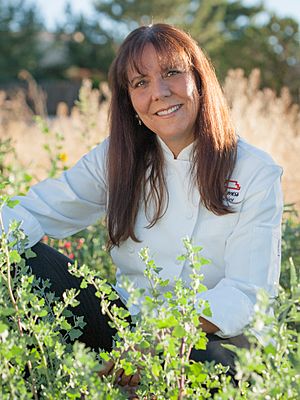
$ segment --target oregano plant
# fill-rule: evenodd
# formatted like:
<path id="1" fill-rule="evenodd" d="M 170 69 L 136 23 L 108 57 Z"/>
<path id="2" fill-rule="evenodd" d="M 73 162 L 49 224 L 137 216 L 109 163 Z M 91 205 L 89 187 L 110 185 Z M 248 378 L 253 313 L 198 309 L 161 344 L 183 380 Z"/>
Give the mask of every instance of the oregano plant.
<path id="1" fill-rule="evenodd" d="M 142 249 L 140 254 L 145 266 L 144 274 L 149 283 L 149 290 L 134 288 L 131 282 L 124 280 L 123 285 L 130 295 L 128 306 L 136 306 L 141 311 L 133 317 L 125 307 L 117 307 L 115 301 L 118 297 L 111 284 L 86 265 L 70 265 L 70 271 L 82 279 L 82 288 L 90 284 L 96 287 L 96 295 L 99 299 L 99 311 L 108 315 L 116 332 L 112 351 L 106 352 L 100 349 L 96 354 L 79 342 L 84 320 L 73 315 L 72 310 L 78 303 L 76 290 L 67 290 L 60 300 L 52 293 L 50 283 L 35 278 L 26 264 L 24 254 L 27 258 L 36 256 L 27 247 L 27 240 L 19 222 L 14 221 L 5 229 L 2 214 L 3 207 L 13 207 L 18 204 L 6 195 L 0 195 L 0 224 L 1 230 L 0 247 L 0 363 L 1 399 L 76 399 L 119 400 L 131 398 L 142 399 L 217 399 L 221 400 L 240 399 L 294 400 L 299 398 L 300 388 L 299 316 L 300 308 L 299 275 L 291 258 L 289 272 L 285 271 L 285 282 L 290 276 L 289 290 L 280 289 L 279 298 L 272 304 L 275 314 L 269 313 L 270 303 L 264 291 L 259 294 L 254 317 L 247 334 L 251 343 L 250 349 L 229 348 L 237 353 L 236 372 L 238 387 L 226 373 L 226 366 L 195 362 L 190 359 L 191 349 L 205 349 L 207 341 L 199 320 L 199 314 L 209 317 L 211 313 L 208 302 L 199 299 L 198 294 L 206 290 L 202 282 L 201 266 L 210 262 L 201 256 L 201 248 L 192 244 L 187 238 L 183 240 L 185 251 L 178 259 L 190 267 L 190 280 L 188 284 L 180 279 L 170 282 L 160 276 L 161 267 L 156 265 L 151 256 L 151 249 Z M 126 375 L 139 374 L 140 380 L 135 388 L 118 386 L 118 379 L 120 368 Z M 102 363 L 114 362 L 112 373 L 101 377 Z M 260 342 L 253 334 L 253 330 L 260 335 Z"/>

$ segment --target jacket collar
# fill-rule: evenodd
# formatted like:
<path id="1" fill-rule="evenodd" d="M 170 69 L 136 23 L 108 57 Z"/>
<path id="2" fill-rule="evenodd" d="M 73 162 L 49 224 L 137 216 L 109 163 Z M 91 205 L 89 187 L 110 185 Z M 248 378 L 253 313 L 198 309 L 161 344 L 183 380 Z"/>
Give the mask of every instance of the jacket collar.
<path id="1" fill-rule="evenodd" d="M 166 159 L 170 160 L 174 160 L 174 161 L 178 160 L 185 161 L 189 161 L 191 160 L 191 156 L 194 145 L 194 142 L 185 147 L 178 155 L 176 159 L 174 159 L 174 156 L 172 152 L 162 139 L 157 135 L 156 136 L 157 140 L 160 145 Z"/>

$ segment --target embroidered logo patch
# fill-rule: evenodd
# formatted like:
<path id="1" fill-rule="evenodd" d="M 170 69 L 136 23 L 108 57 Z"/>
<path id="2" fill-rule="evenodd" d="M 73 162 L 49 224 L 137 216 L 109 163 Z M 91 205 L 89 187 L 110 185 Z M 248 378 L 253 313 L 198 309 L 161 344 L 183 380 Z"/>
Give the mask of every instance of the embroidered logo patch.
<path id="1" fill-rule="evenodd" d="M 241 188 L 241 187 L 237 180 L 226 180 L 225 183 L 225 188 L 228 189 L 238 190 L 238 192 Z"/>
<path id="2" fill-rule="evenodd" d="M 230 180 L 226 180 L 224 185 L 227 190 L 226 196 L 226 200 L 230 203 L 235 203 L 235 199 L 236 201 L 240 193 L 239 192 L 241 188 L 241 186 L 237 180 L 231 179 Z"/>

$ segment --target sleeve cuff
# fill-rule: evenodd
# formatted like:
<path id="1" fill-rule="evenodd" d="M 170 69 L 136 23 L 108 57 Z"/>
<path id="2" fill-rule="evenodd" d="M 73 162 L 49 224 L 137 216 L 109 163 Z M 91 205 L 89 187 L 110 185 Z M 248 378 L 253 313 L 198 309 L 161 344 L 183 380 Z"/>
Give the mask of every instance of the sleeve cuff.
<path id="1" fill-rule="evenodd" d="M 234 337 L 242 333 L 244 328 L 250 323 L 254 312 L 254 305 L 246 295 L 236 288 L 223 286 L 222 288 L 215 287 L 215 288 L 208 290 L 197 295 L 198 300 L 202 299 L 208 301 L 212 314 L 211 318 L 204 316 L 204 318 L 216 325 L 220 329 L 215 334 L 222 338 Z M 201 315 L 201 308 L 198 304 L 197 310 Z"/>

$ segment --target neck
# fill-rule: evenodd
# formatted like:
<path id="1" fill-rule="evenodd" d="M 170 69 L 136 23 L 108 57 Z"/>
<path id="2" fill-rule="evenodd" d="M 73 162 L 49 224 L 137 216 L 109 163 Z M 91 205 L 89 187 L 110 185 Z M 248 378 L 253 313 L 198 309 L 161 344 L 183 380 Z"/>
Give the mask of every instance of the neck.
<path id="1" fill-rule="evenodd" d="M 174 159 L 177 159 L 178 155 L 182 152 L 181 151 L 192 143 L 193 143 L 194 139 L 194 138 L 191 137 L 190 139 L 180 143 L 177 142 L 167 141 L 163 139 L 162 139 L 172 153 L 174 157 Z"/>

